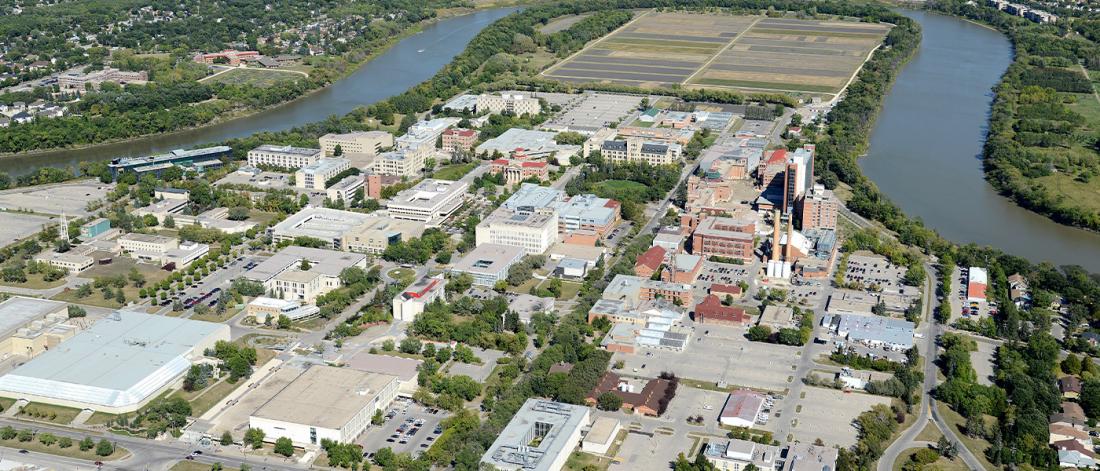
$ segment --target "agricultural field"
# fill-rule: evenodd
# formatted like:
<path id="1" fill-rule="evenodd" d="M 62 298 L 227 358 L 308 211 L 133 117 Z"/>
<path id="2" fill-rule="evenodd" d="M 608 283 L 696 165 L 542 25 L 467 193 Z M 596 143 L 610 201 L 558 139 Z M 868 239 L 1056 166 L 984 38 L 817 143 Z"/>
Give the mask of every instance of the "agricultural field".
<path id="1" fill-rule="evenodd" d="M 708 15 L 683 12 L 647 12 L 612 34 L 594 42 L 575 55 L 544 72 L 548 78 L 575 83 L 598 82 L 647 87 L 679 85 L 713 88 L 824 94 L 837 94 L 861 66 L 872 50 L 880 44 L 889 27 L 877 24 L 835 21 L 815 21 L 747 16 Z"/>
<path id="2" fill-rule="evenodd" d="M 202 81 L 210 83 L 222 83 L 230 85 L 251 85 L 262 88 L 270 87 L 278 82 L 299 80 L 305 76 L 304 74 L 291 71 L 272 69 L 242 68 L 237 68 L 205 78 Z"/>
<path id="3" fill-rule="evenodd" d="M 814 21 L 766 18 L 758 21 L 712 61 L 703 71 L 689 82 L 697 85 L 778 91 L 836 93 L 840 91 L 868 57 L 869 53 L 880 43 L 888 30 L 888 26 L 867 23 Z"/>

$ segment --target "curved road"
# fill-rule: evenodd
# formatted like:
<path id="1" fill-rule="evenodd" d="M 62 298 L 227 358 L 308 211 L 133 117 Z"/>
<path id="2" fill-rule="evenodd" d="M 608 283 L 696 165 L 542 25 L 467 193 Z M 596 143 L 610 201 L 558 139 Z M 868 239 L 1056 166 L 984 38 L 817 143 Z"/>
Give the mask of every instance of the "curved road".
<path id="1" fill-rule="evenodd" d="M 925 268 L 927 275 L 925 283 L 923 323 L 924 327 L 924 345 L 920 347 L 924 358 L 924 382 L 920 405 L 916 420 L 907 430 L 884 451 L 877 464 L 877 471 L 892 471 L 895 462 L 905 450 L 927 446 L 927 442 L 915 440 L 930 419 L 942 433 L 957 445 L 959 456 L 971 471 L 984 469 L 980 461 L 961 441 L 953 428 L 937 413 L 934 400 L 931 393 L 937 383 L 937 366 L 935 360 L 938 355 L 936 339 L 942 332 L 942 326 L 935 322 L 932 316 L 933 309 L 936 303 L 933 290 L 936 272 L 932 266 L 926 263 Z"/>

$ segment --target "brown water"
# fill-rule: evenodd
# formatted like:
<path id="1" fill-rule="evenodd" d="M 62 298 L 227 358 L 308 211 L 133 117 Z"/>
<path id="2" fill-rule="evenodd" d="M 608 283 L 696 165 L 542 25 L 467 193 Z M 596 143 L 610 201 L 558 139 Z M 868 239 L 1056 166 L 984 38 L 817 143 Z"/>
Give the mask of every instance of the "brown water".
<path id="1" fill-rule="evenodd" d="M 518 10 L 514 7 L 479 11 L 466 15 L 445 19 L 425 27 L 423 31 L 400 41 L 392 47 L 348 76 L 317 92 L 292 102 L 246 117 L 218 124 L 177 133 L 74 150 L 64 150 L 0 158 L 0 171 L 16 176 L 33 172 L 42 167 L 76 168 L 80 161 L 108 160 L 119 157 L 140 156 L 250 135 L 262 131 L 278 131 L 321 120 L 332 115 L 343 115 L 362 105 L 367 105 L 398 94 L 431 77 L 461 51 L 476 34 L 492 22 Z"/>
<path id="2" fill-rule="evenodd" d="M 997 194 L 985 180 L 981 165 L 981 155 L 993 96 L 991 90 L 1013 59 L 1011 44 L 1005 36 L 993 30 L 952 17 L 926 12 L 905 10 L 904 14 L 920 22 L 923 28 L 923 40 L 919 52 L 900 74 L 888 97 L 871 137 L 869 155 L 860 160 L 863 171 L 910 216 L 917 217 L 948 239 L 960 243 L 973 243 L 992 246 L 1036 262 L 1049 261 L 1058 265 L 1075 264 L 1100 273 L 1100 234 L 1068 227 L 1016 206 L 1013 202 Z"/>

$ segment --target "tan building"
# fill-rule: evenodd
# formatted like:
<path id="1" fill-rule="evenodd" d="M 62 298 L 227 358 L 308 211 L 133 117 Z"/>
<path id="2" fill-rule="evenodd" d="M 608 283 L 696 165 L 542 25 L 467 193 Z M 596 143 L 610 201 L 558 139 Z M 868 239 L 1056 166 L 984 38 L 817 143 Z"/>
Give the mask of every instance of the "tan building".
<path id="1" fill-rule="evenodd" d="M 375 174 L 405 177 L 417 177 L 424 168 L 426 159 L 425 158 L 426 153 L 402 150 L 382 153 L 373 161 L 373 170 Z"/>
<path id="2" fill-rule="evenodd" d="M 674 143 L 663 143 L 633 138 L 624 140 L 613 140 L 605 141 L 601 146 L 601 156 L 607 161 L 616 163 L 633 162 L 639 162 L 654 165 L 667 165 L 679 162 L 682 158 L 682 146 Z"/>
<path id="3" fill-rule="evenodd" d="M 327 158 L 319 160 L 314 163 L 301 168 L 296 173 L 296 187 L 315 190 L 325 190 L 327 187 L 327 181 L 350 169 L 351 165 L 349 160 L 337 157 L 335 158 Z"/>
<path id="4" fill-rule="evenodd" d="M 119 250 L 124 253 L 128 253 L 133 257 L 144 260 L 160 260 L 171 250 L 179 247 L 179 243 L 178 239 L 171 237 L 150 234 L 130 233 L 122 236 L 117 239 Z"/>
<path id="5" fill-rule="evenodd" d="M 76 334 L 77 325 L 68 325 L 68 305 L 63 302 L 21 297 L 16 296 L 0 302 L 0 355 L 18 355 L 30 358 L 42 353 Z"/>
<path id="6" fill-rule="evenodd" d="M 278 299 L 300 301 L 304 303 L 312 303 L 319 296 L 341 287 L 340 273 L 346 268 L 355 267 L 366 270 L 366 255 L 361 254 L 295 246 L 288 246 L 242 275 L 246 279 L 262 283 L 269 294 Z"/>
<path id="7" fill-rule="evenodd" d="M 502 208 L 495 211 L 476 227 L 476 246 L 488 243 L 513 246 L 523 248 L 526 253 L 532 255 L 545 253 L 550 247 L 558 241 L 558 217 L 555 211 L 548 209 L 539 209 L 529 213 L 522 213 Z"/>
<path id="8" fill-rule="evenodd" d="M 510 94 L 506 93 L 501 95 L 489 94 L 482 94 L 477 97 L 476 112 L 481 113 L 488 112 L 494 114 L 498 114 L 508 112 L 520 117 L 525 114 L 532 115 L 538 115 L 541 111 L 541 105 L 538 99 L 520 94 Z"/>
<path id="9" fill-rule="evenodd" d="M 345 250 L 376 255 L 381 255 L 389 245 L 403 241 L 407 241 L 422 234 L 425 226 L 420 222 L 377 216 L 365 220 L 362 224 L 351 229 L 343 235 L 342 244 Z"/>
<path id="10" fill-rule="evenodd" d="M 79 254 L 73 252 L 59 253 L 51 250 L 39 254 L 33 259 L 39 263 L 45 263 L 55 267 L 65 269 L 72 273 L 78 273 L 92 267 L 94 263 L 94 259 L 90 256 Z"/>
<path id="11" fill-rule="evenodd" d="M 341 154 L 352 154 L 373 156 L 382 153 L 385 149 L 394 147 L 394 138 L 392 134 L 382 131 L 367 131 L 341 134 L 327 134 L 319 138 L 319 143 L 324 156 L 330 157 L 335 156 L 336 147 L 340 145 Z"/>

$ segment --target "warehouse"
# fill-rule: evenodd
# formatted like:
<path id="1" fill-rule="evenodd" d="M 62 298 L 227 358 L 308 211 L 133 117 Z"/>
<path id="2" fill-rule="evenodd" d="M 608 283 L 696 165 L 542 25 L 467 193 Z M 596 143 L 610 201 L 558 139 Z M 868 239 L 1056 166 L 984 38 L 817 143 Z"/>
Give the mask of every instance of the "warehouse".
<path id="1" fill-rule="evenodd" d="M 368 427 L 375 412 L 387 408 L 397 396 L 399 380 L 395 376 L 364 372 L 353 369 L 314 365 L 293 380 L 249 417 L 249 427 L 265 431 L 265 441 L 273 442 L 282 437 L 290 438 L 295 446 L 316 446 L 326 439 L 344 443 L 351 443 Z"/>
<path id="2" fill-rule="evenodd" d="M 212 347 L 218 340 L 229 340 L 230 328 L 226 325 L 126 311 L 119 311 L 97 322 L 89 328 L 0 378 L 0 394 L 7 397 L 118 414 L 136 410 L 173 385 L 190 367 L 193 360 L 202 356 L 205 349 Z"/>

